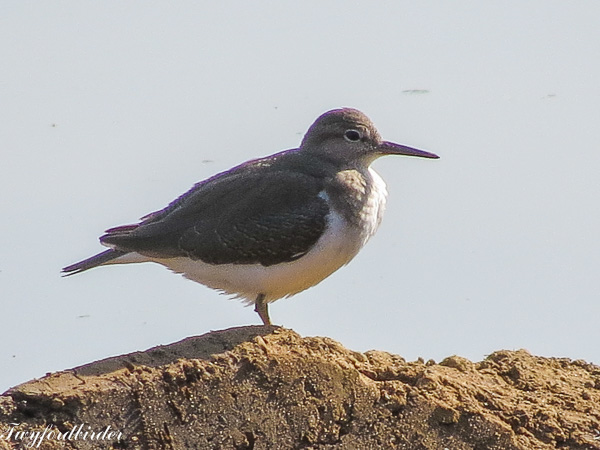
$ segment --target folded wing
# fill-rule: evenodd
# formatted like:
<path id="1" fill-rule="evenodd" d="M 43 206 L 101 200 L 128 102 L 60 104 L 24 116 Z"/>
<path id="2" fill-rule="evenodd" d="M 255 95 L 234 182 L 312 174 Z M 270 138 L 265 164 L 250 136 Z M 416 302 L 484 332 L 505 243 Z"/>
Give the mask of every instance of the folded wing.
<path id="1" fill-rule="evenodd" d="M 307 253 L 318 240 L 327 226 L 328 205 L 319 195 L 322 189 L 322 181 L 318 178 L 305 174 L 286 171 L 269 171 L 267 176 L 263 171 L 241 171 L 225 174 L 197 185 L 163 210 L 150 214 L 139 224 L 110 229 L 101 239 L 102 243 L 121 252 L 136 252 L 150 257 L 161 258 L 185 256 L 211 264 L 261 264 L 265 266 L 292 261 Z"/>

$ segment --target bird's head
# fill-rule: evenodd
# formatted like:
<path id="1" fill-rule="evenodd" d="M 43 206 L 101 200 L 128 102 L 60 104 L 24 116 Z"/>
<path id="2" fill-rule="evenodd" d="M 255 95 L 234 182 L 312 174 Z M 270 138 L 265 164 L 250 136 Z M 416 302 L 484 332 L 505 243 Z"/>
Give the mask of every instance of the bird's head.
<path id="1" fill-rule="evenodd" d="M 320 116 L 311 126 L 303 138 L 300 148 L 303 152 L 309 152 L 343 164 L 363 164 L 367 166 L 378 157 L 386 155 L 403 155 L 430 158 L 439 158 L 435 154 L 410 147 L 382 140 L 380 134 L 367 116 L 358 110 L 350 108 L 342 108 L 329 111 Z"/>

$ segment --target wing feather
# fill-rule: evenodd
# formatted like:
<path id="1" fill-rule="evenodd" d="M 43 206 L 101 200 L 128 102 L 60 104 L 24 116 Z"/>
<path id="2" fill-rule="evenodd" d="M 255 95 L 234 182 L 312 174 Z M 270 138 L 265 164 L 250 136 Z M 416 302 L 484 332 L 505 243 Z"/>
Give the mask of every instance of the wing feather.
<path id="1" fill-rule="evenodd" d="M 103 243 L 123 251 L 133 251 L 155 257 L 166 257 L 185 256 L 213 264 L 261 264 L 266 266 L 296 259 L 307 253 L 318 240 L 327 225 L 328 205 L 319 195 L 323 187 L 321 178 L 307 174 L 285 171 L 241 171 L 224 174 L 197 185 L 163 210 L 150 215 L 137 226 L 116 227 L 100 238 Z"/>

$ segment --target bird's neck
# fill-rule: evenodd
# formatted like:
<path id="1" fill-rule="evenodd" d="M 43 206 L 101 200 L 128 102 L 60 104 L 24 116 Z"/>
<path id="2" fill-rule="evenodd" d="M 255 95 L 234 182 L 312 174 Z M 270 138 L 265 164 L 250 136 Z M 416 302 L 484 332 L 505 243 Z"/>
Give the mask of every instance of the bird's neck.
<path id="1" fill-rule="evenodd" d="M 360 228 L 366 239 L 374 233 L 381 220 L 387 193 L 385 184 L 379 175 L 369 167 L 355 167 L 338 171 L 326 186 L 326 191 L 332 206 L 350 225 Z"/>

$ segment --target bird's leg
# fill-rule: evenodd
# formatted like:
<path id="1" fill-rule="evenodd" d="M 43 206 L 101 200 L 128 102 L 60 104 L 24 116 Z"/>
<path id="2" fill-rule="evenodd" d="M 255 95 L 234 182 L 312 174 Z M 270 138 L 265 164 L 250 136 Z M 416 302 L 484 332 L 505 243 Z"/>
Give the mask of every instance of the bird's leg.
<path id="1" fill-rule="evenodd" d="M 270 326 L 271 324 L 268 311 L 268 305 L 265 301 L 265 294 L 259 293 L 255 301 L 255 310 L 258 314 L 262 320 L 265 326 Z"/>

